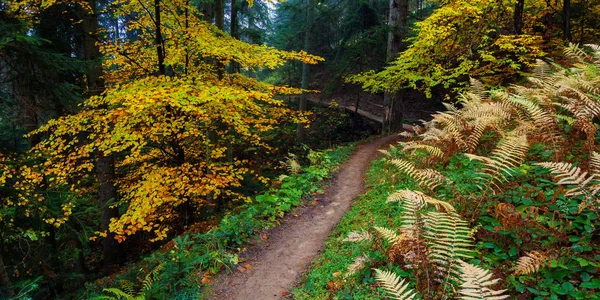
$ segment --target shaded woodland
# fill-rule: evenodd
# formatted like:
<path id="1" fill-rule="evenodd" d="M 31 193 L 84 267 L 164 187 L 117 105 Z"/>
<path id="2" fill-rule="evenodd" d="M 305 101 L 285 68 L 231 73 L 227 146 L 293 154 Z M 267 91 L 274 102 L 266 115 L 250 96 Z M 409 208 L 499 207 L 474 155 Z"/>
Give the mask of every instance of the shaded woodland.
<path id="1" fill-rule="evenodd" d="M 575 165 L 546 165 L 555 176 L 575 170 L 595 174 L 599 85 L 600 0 L 524 1 L 446 0 L 230 0 L 82 0 L 24 1 L 2 0 L 0 8 L 0 298 L 71 299 L 126 295 L 162 299 L 197 299 L 210 282 L 210 276 L 237 263 L 237 250 L 259 230 L 275 223 L 318 189 L 319 183 L 330 176 L 351 151 L 343 143 L 354 142 L 376 134 L 401 131 L 403 124 L 416 124 L 421 119 L 444 125 L 446 145 L 411 146 L 425 151 L 420 155 L 433 158 L 422 166 L 447 165 L 449 157 L 458 151 L 481 156 L 503 138 L 528 149 L 520 137 L 535 135 L 524 123 L 564 135 L 552 141 L 564 145 L 552 155 L 569 157 Z M 525 158 L 505 157 L 509 164 L 499 165 L 479 156 L 470 158 L 488 165 L 481 171 L 489 176 L 506 176 L 503 170 L 518 169 Z M 489 115 L 450 117 L 432 114 L 449 109 L 454 112 L 476 106 Z M 537 89 L 546 80 L 553 80 L 545 92 L 556 89 L 569 73 L 571 92 L 544 94 Z M 514 88 L 496 104 L 479 108 L 497 86 Z M 396 160 L 396 165 L 428 187 L 427 176 Z M 598 190 L 588 187 L 593 178 L 578 187 L 595 198 Z M 512 118 L 489 107 L 496 105 L 504 109 L 513 104 Z M 441 296 L 417 286 L 424 298 Z M 557 75 L 526 82 L 527 78 L 545 73 Z M 590 238 L 596 239 L 595 222 L 590 222 Z M 412 130 L 421 135 L 432 122 Z M 501 184 L 484 176 L 482 185 Z M 388 273 L 377 273 L 378 278 L 395 279 Z M 557 101 L 575 94 L 578 101 Z M 597 274 L 586 271 L 593 283 Z M 490 146 L 480 154 L 479 144 Z"/>

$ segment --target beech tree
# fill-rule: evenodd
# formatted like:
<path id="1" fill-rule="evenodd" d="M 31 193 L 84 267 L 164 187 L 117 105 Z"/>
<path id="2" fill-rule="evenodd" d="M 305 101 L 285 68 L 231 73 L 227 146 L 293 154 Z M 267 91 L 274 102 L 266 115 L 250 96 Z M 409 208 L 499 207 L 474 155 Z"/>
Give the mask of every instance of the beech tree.
<path id="1" fill-rule="evenodd" d="M 120 173 L 115 183 L 120 197 L 114 205 L 124 208 L 124 213 L 118 218 L 111 219 L 110 230 L 119 241 L 140 231 L 153 232 L 153 241 L 164 239 L 175 216 L 193 214 L 195 209 L 207 204 L 207 196 L 240 199 L 245 198 L 230 189 L 239 185 L 243 175 L 250 172 L 247 160 L 226 158 L 227 147 L 245 148 L 249 145 L 268 151 L 270 147 L 261 137 L 282 122 L 303 122 L 303 117 L 284 107 L 280 101 L 272 97 L 279 93 L 299 93 L 299 90 L 265 84 L 239 74 L 226 75 L 216 73 L 217 67 L 234 61 L 244 68 L 272 68 L 282 65 L 287 59 L 296 59 L 308 63 L 316 63 L 319 58 L 301 53 L 279 51 L 265 46 L 250 45 L 231 38 L 215 26 L 204 21 L 195 8 L 185 1 L 156 1 L 121 1 L 114 3 L 119 14 L 137 15 L 127 26 L 141 32 L 138 40 L 120 43 L 106 42 L 102 47 L 107 90 L 104 94 L 87 99 L 80 113 L 53 120 L 32 134 L 45 133 L 48 137 L 32 150 L 45 157 L 44 173 L 53 187 L 68 186 L 76 193 L 85 193 L 84 178 L 89 178 L 97 159 L 93 154 L 119 157 L 115 164 Z M 97 233 L 106 237 L 107 231 Z"/>

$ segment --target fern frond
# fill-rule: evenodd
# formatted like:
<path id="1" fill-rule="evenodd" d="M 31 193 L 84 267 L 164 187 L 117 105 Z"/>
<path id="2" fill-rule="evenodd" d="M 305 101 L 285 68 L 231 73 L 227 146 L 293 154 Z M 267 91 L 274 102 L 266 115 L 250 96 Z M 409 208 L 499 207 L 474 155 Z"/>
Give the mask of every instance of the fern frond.
<path id="1" fill-rule="evenodd" d="M 470 259 L 473 255 L 473 244 L 471 234 L 471 230 L 466 221 L 461 218 L 457 215 L 435 212 L 428 212 L 422 216 L 425 222 L 423 235 L 428 241 L 430 259 L 445 276 L 450 276 L 456 279 L 457 261 L 461 259 Z"/>
<path id="2" fill-rule="evenodd" d="M 530 251 L 523 256 L 518 259 L 517 264 L 515 270 L 515 275 L 526 275 L 535 273 L 539 271 L 539 269 L 544 267 L 548 261 L 549 257 L 543 254 L 536 251 Z"/>
<path id="3" fill-rule="evenodd" d="M 138 295 L 142 296 L 142 298 L 146 291 L 150 290 L 153 285 L 158 278 L 161 271 L 162 271 L 163 265 L 161 264 L 154 268 L 151 272 L 146 275 L 143 282 L 142 283 L 142 288 L 139 293 Z"/>
<path id="4" fill-rule="evenodd" d="M 408 151 L 421 149 L 426 151 L 429 154 L 435 157 L 442 159 L 444 158 L 444 154 L 440 148 L 434 146 L 416 143 L 404 143 L 404 145 L 403 150 Z"/>
<path id="5" fill-rule="evenodd" d="M 400 190 L 388 196 L 387 202 L 399 202 L 403 203 L 404 201 L 411 202 L 417 206 L 419 210 L 427 204 L 434 205 L 438 211 L 447 212 L 456 212 L 453 206 L 447 202 L 436 199 L 418 191 L 406 190 Z"/>
<path id="6" fill-rule="evenodd" d="M 408 299 L 416 299 L 417 296 L 414 290 L 410 288 L 408 284 L 394 273 L 390 271 L 386 271 L 375 269 L 375 278 L 380 285 L 390 294 L 393 299 L 403 300 Z"/>
<path id="7" fill-rule="evenodd" d="M 354 274 L 365 267 L 365 264 L 370 261 L 370 259 L 367 255 L 367 254 L 363 253 L 363 255 L 355 258 L 352 264 L 348 266 L 346 274 L 345 273 L 344 278 L 346 278 Z"/>
<path id="8" fill-rule="evenodd" d="M 287 170 L 289 174 L 296 174 L 300 173 L 302 168 L 299 162 L 298 163 L 298 158 L 295 154 L 291 153 L 289 153 L 285 160 L 286 161 L 281 162 L 281 163 Z"/>
<path id="9" fill-rule="evenodd" d="M 538 126 L 545 127 L 554 127 L 554 120 L 549 112 L 543 109 L 536 103 L 532 101 L 525 99 L 518 95 L 512 95 L 509 99 L 510 102 L 524 109 L 527 113 L 534 121 Z"/>
<path id="10" fill-rule="evenodd" d="M 460 277 L 463 282 L 460 287 L 459 293 L 462 297 L 459 299 L 470 300 L 476 300 L 480 299 L 491 300 L 499 300 L 508 298 L 508 295 L 501 295 L 507 290 L 500 290 L 496 291 L 489 288 L 500 280 L 498 279 L 492 279 L 492 274 L 488 271 L 484 269 L 459 260 L 461 273 Z"/>
<path id="11" fill-rule="evenodd" d="M 432 169 L 417 169 L 411 162 L 401 159 L 391 159 L 390 162 L 408 175 L 414 179 L 422 186 L 426 187 L 432 191 L 446 181 L 446 177 L 437 171 Z"/>
<path id="12" fill-rule="evenodd" d="M 491 182 L 501 183 L 507 181 L 507 176 L 511 176 L 510 170 L 520 166 L 520 165 L 528 153 L 529 147 L 526 136 L 522 135 L 520 136 L 509 136 L 499 142 L 498 146 L 493 150 L 489 157 L 480 156 L 471 154 L 465 154 L 469 159 L 483 162 L 484 166 L 481 174 L 487 174 L 481 177 L 486 178 Z"/>
<path id="13" fill-rule="evenodd" d="M 479 97 L 484 98 L 486 97 L 486 89 L 484 85 L 480 80 L 471 77 L 469 78 L 470 90 L 471 92 L 478 95 Z"/>
<path id="14" fill-rule="evenodd" d="M 583 172 L 580 168 L 570 163 L 562 162 L 543 162 L 541 163 L 537 163 L 535 164 L 545 168 L 549 169 L 556 180 L 558 180 L 557 184 L 564 185 L 576 185 L 576 187 L 567 191 L 565 196 L 573 196 L 580 195 L 586 193 L 586 188 L 591 182 L 595 181 L 596 175 L 594 174 L 588 177 L 587 172 Z"/>
<path id="15" fill-rule="evenodd" d="M 600 176 L 600 154 L 594 151 L 591 153 L 590 162 L 590 166 L 593 171 L 592 171 L 594 175 Z"/>
<path id="16" fill-rule="evenodd" d="M 374 229 L 381 234 L 383 238 L 389 242 L 390 244 L 394 244 L 398 243 L 403 240 L 407 239 L 409 237 L 405 234 L 397 234 L 395 231 L 388 228 L 382 227 L 374 226 Z"/>
<path id="17" fill-rule="evenodd" d="M 589 58 L 589 56 L 578 44 L 570 43 L 569 42 L 569 46 L 568 46 L 564 49 L 563 54 L 567 57 L 575 60 L 579 62 L 582 62 Z"/>
<path id="18" fill-rule="evenodd" d="M 128 294 L 121 290 L 117 288 L 104 288 L 103 291 L 114 295 L 116 298 L 117 299 L 131 300 L 135 300 L 137 299 L 133 296 Z"/>
<path id="19" fill-rule="evenodd" d="M 372 235 L 368 231 L 364 231 L 358 232 L 354 231 L 350 232 L 348 236 L 344 239 L 341 241 L 346 242 L 358 242 L 368 240 L 372 240 Z"/>

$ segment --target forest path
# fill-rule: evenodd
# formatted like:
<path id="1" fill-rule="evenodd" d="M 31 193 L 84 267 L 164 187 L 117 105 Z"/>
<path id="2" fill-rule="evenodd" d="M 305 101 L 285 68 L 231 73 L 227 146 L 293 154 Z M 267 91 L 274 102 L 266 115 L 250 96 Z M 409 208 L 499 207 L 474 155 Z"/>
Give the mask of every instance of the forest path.
<path id="1" fill-rule="evenodd" d="M 355 198 L 364 192 L 364 174 L 370 163 L 375 157 L 380 149 L 400 139 L 397 134 L 377 138 L 359 145 L 354 153 L 340 169 L 323 195 L 318 195 L 317 201 L 300 208 L 285 217 L 279 226 L 266 230 L 260 234 L 262 240 L 251 243 L 244 252 L 240 254 L 240 263 L 229 275 L 222 271 L 214 280 L 212 286 L 213 295 L 210 299 L 252 300 L 283 299 L 294 285 L 300 278 L 302 271 L 307 268 L 322 247 L 330 233 L 348 209 Z"/>

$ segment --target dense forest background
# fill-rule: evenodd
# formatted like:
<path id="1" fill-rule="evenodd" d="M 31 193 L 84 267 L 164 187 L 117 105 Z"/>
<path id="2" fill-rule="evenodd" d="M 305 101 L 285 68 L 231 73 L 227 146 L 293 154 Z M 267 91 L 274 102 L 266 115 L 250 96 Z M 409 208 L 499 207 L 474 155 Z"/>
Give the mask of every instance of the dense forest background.
<path id="1" fill-rule="evenodd" d="M 599 43 L 600 1 L 452 0 L 291 0 L 283 1 L 251 0 L 21 1 L 0 1 L 0 231 L 0 298 L 64 299 L 90 296 L 91 285 L 102 285 L 102 278 L 124 272 L 125 264 L 137 262 L 159 248 L 172 246 L 174 237 L 190 232 L 201 233 L 219 222 L 226 213 L 239 208 L 274 185 L 283 171 L 293 172 L 295 164 L 303 165 L 320 161 L 314 151 L 382 132 L 391 132 L 444 108 L 443 103 L 466 91 L 471 77 L 488 86 L 515 84 L 530 74 L 539 59 L 569 65 L 562 51 L 570 43 Z M 204 251 L 218 254 L 204 262 L 188 262 L 209 269 L 214 257 L 226 259 L 231 245 Z M 165 282 L 191 270 L 175 270 L 162 266 Z M 187 281 L 169 287 L 171 293 L 198 284 Z"/>

